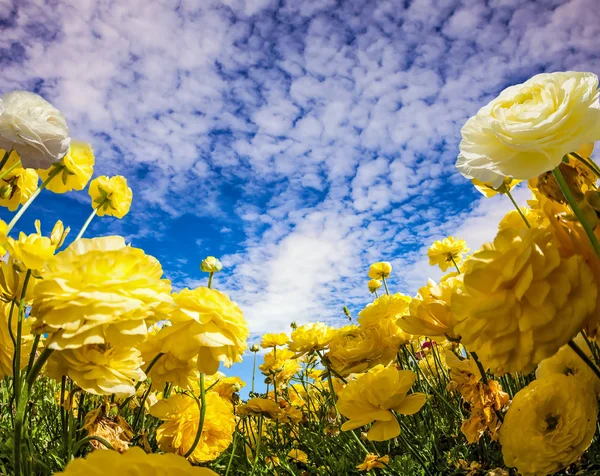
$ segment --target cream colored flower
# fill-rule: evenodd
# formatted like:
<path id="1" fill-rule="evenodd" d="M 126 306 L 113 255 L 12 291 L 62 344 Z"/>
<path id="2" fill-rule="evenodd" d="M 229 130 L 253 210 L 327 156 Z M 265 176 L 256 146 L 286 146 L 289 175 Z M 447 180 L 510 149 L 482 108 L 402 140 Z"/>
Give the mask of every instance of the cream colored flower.
<path id="1" fill-rule="evenodd" d="M 209 256 L 202 261 L 200 267 L 201 271 L 209 273 L 213 273 L 221 271 L 223 267 L 221 263 L 218 259 L 213 256 Z"/>
<path id="2" fill-rule="evenodd" d="M 565 155 L 578 150 L 583 143 L 600 140 L 600 111 L 598 103 L 598 77 L 592 73 L 566 72 L 537 74 L 524 83 L 507 88 L 495 99 L 485 106 L 463 126 L 457 168 L 468 179 L 475 178 L 483 182 L 489 182 L 495 187 L 499 186 L 506 177 L 522 180 L 532 179 L 558 166 Z"/>
<path id="3" fill-rule="evenodd" d="M 17 90 L 4 95 L 0 101 L 0 147 L 7 150 L 14 149 L 19 153 L 24 168 L 47 168 L 55 162 L 59 160 L 67 153 L 70 143 L 69 129 L 64 115 L 40 96 L 30 92 Z"/>

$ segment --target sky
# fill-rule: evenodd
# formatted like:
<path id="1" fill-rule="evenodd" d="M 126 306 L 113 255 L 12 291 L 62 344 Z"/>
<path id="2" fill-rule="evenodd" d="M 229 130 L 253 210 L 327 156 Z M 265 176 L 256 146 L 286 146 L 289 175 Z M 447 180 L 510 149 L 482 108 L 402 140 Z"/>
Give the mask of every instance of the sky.
<path id="1" fill-rule="evenodd" d="M 366 286 L 369 263 L 390 260 L 394 269 L 390 282 L 392 290 L 410 294 L 440 273 L 427 265 L 426 250 L 433 241 L 448 235 L 463 237 L 473 250 L 494 237 L 498 221 L 512 206 L 504 196 L 485 200 L 454 168 L 463 123 L 507 86 L 522 82 L 537 73 L 564 70 L 600 72 L 600 3 L 596 0 L 185 0 L 0 0 L 0 94 L 21 88 L 39 93 L 66 114 L 72 137 L 92 143 L 96 156 L 95 175 L 125 175 L 135 193 L 131 211 L 124 219 L 96 218 L 85 236 L 119 234 L 158 258 L 175 289 L 207 284 L 198 264 L 207 254 L 219 257 L 226 269 L 214 278 L 216 287 L 228 293 L 242 308 L 255 341 L 262 333 L 289 330 L 289 322 L 325 321 L 339 326 L 345 322 L 342 307 L 347 304 L 354 316 L 371 299 Z M 32 231 L 34 218 L 40 218 L 47 232 L 59 217 L 77 233 L 92 208 L 86 191 L 64 195 L 44 192 L 23 218 L 21 227 Z M 527 190 L 522 186 L 514 193 L 521 204 L 528 198 Z M 251 358 L 233 370 L 247 376 Z"/>

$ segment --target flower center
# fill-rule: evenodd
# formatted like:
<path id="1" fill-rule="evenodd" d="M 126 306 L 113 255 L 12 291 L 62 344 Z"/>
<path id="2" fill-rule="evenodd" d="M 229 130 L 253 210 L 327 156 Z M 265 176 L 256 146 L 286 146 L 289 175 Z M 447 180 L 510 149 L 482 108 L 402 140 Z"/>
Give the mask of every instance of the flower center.
<path id="1" fill-rule="evenodd" d="M 560 420 L 558 416 L 550 414 L 550 415 L 546 416 L 545 421 L 547 426 L 546 427 L 546 432 L 550 432 L 556 429 L 558 425 Z"/>

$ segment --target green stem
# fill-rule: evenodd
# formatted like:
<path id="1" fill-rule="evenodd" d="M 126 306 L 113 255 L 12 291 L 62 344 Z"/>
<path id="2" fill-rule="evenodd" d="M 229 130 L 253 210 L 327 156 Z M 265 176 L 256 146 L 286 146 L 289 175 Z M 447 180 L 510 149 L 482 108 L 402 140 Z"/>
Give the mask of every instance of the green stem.
<path id="1" fill-rule="evenodd" d="M 62 171 L 62 167 L 55 167 L 55 169 L 50 173 L 46 179 L 21 207 L 7 226 L 6 235 L 8 235 L 13 228 L 21 217 L 41 192 L 48 184 L 54 178 Z"/>
<path id="2" fill-rule="evenodd" d="M 5 150 L 2 158 L 0 161 L 0 171 L 5 166 L 13 150 L 14 149 L 9 149 L 11 150 Z"/>
<path id="3" fill-rule="evenodd" d="M 200 416 L 198 428 L 195 439 L 192 445 L 189 450 L 185 453 L 184 457 L 187 458 L 192 455 L 198 444 L 200 440 L 202 434 L 206 413 L 206 395 L 204 385 L 204 375 L 205 374 L 201 373 L 199 382 L 200 388 L 200 400 L 196 399 L 199 406 Z"/>
<path id="4" fill-rule="evenodd" d="M 225 476 L 228 476 L 231 466 L 232 462 L 235 452 L 236 447 L 237 429 L 234 433 L 233 437 L 232 448 L 231 452 L 227 466 L 225 474 Z"/>
<path id="5" fill-rule="evenodd" d="M 386 280 L 384 276 L 382 276 L 382 281 L 384 285 L 385 290 L 387 295 L 389 295 L 389 292 Z"/>
<path id="6" fill-rule="evenodd" d="M 74 240 L 75 241 L 79 240 L 83 235 L 87 229 L 91 222 L 94 217 L 96 216 L 97 212 L 97 208 L 94 208 L 92 212 L 87 219 L 83 226 Z"/>
<path id="7" fill-rule="evenodd" d="M 575 199 L 570 190 L 558 166 L 553 170 L 553 174 L 557 181 L 569 205 L 580 222 L 586 233 L 597 255 L 600 257 L 600 244 L 592 228 L 578 206 Z"/>
<path id="8" fill-rule="evenodd" d="M 212 284 L 213 280 L 214 272 L 210 272 L 209 274 L 207 287 L 210 289 L 212 288 Z"/>
<path id="9" fill-rule="evenodd" d="M 255 384 L 255 380 L 256 362 L 256 352 L 254 352 L 253 366 L 252 377 L 251 393 L 254 394 Z"/>
<path id="10" fill-rule="evenodd" d="M 592 362 L 588 357 L 576 343 L 571 339 L 568 343 L 569 347 L 579 356 L 594 373 L 600 379 L 600 369 L 595 365 Z"/>
<path id="11" fill-rule="evenodd" d="M 589 161 L 580 155 L 574 152 L 569 155 L 575 156 L 574 157 L 582 163 L 588 168 L 598 177 L 600 177 L 600 169 L 598 169 L 597 165 L 591 160 Z"/>
<path id="12" fill-rule="evenodd" d="M 531 226 L 521 209 L 516 202 L 510 191 L 509 191 L 507 186 L 506 194 L 509 198 L 517 211 L 523 220 L 527 227 L 527 228 L 531 228 Z"/>
<path id="13" fill-rule="evenodd" d="M 0 172 L 0 180 L 7 176 L 10 172 L 21 166 L 21 161 L 17 161 L 17 162 L 8 168 L 7 170 Z"/>
<path id="14" fill-rule="evenodd" d="M 143 416 L 145 412 L 145 402 L 150 393 L 152 389 L 152 384 L 150 384 L 147 389 L 142 398 L 140 402 L 140 406 L 137 414 L 132 425 L 134 432 L 137 430 L 138 422 L 143 421 Z"/>
<path id="15" fill-rule="evenodd" d="M 115 451 L 115 449 L 108 441 L 101 437 L 95 435 L 91 435 L 85 437 L 77 442 L 74 447 L 73 451 L 73 455 L 77 455 L 78 450 L 87 443 L 91 441 L 97 441 L 104 445 L 108 449 Z"/>
<path id="16" fill-rule="evenodd" d="M 20 364 L 22 340 L 22 330 L 24 317 L 25 303 L 25 297 L 26 291 L 31 274 L 31 270 L 28 269 L 26 273 L 20 299 L 18 314 L 17 330 L 16 343 L 14 355 L 14 368 L 15 392 L 15 400 L 18 406 L 20 396 L 21 386 L 21 377 L 20 372 L 21 368 Z"/>
<path id="17" fill-rule="evenodd" d="M 460 268 L 458 266 L 453 256 L 451 254 L 450 258 L 458 273 L 459 274 L 461 274 Z"/>
<path id="18" fill-rule="evenodd" d="M 41 338 L 41 334 L 37 334 L 34 339 L 34 340 L 30 354 L 27 368 L 27 372 L 28 374 L 33 365 L 34 359 L 35 361 L 35 356 L 39 342 Z"/>

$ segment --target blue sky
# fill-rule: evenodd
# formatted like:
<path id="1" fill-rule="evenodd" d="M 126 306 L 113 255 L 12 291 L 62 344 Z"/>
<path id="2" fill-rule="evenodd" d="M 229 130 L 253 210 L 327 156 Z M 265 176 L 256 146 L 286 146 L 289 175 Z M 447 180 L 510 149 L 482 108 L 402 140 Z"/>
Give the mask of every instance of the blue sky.
<path id="1" fill-rule="evenodd" d="M 347 304 L 355 314 L 369 299 L 365 273 L 371 261 L 388 260 L 394 265 L 393 288 L 411 294 L 437 271 L 428 268 L 425 251 L 431 242 L 448 234 L 461 235 L 473 249 L 493 237 L 499 219 L 511 205 L 500 199 L 483 200 L 454 170 L 461 125 L 505 86 L 520 82 L 539 72 L 570 69 L 599 72 L 600 6 L 596 0 L 377 0 L 201 0 L 59 1 L 0 0 L 0 92 L 21 88 L 38 92 L 66 114 L 73 138 L 90 141 L 96 150 L 96 174 L 124 174 L 135 192 L 131 213 L 124 219 L 96 218 L 87 236 L 121 233 L 133 244 L 158 257 L 176 289 L 205 283 L 198 264 L 205 255 L 219 256 L 227 269 L 215 280 L 243 309 L 254 337 L 263 332 L 287 330 L 289 323 L 319 320 L 342 324 L 342 305 Z M 77 232 L 90 211 L 89 196 L 84 192 L 60 197 L 47 192 L 24 217 L 23 226 L 30 227 L 37 216 L 48 229 L 59 216 Z M 516 194 L 522 203 L 528 195 L 522 187 Z M 238 371 L 247 376 L 248 363 Z"/>

